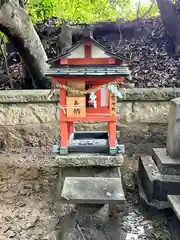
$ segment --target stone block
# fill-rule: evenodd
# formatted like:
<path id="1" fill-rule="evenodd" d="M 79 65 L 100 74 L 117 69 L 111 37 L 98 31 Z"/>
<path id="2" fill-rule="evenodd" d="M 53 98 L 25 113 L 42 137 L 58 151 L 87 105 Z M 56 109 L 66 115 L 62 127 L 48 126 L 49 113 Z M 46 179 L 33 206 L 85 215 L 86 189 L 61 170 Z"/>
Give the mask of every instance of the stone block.
<path id="1" fill-rule="evenodd" d="M 145 156 L 147 157 L 141 157 L 140 159 L 139 172 L 138 174 L 141 181 L 143 187 L 146 193 L 148 200 L 151 201 L 154 199 L 161 201 L 166 201 L 167 199 L 167 195 L 179 195 L 180 193 L 180 176 L 176 175 L 165 175 L 161 174 L 156 165 L 150 156 Z"/>
<path id="2" fill-rule="evenodd" d="M 180 195 L 168 195 L 168 199 L 171 204 L 174 211 L 179 220 L 180 220 Z"/>
<path id="3" fill-rule="evenodd" d="M 169 175 L 180 175 L 180 158 L 178 159 L 172 159 L 167 153 L 166 148 L 154 148 L 153 150 L 152 157 L 161 173 Z"/>
<path id="4" fill-rule="evenodd" d="M 132 104 L 131 102 L 123 103 L 125 102 L 121 102 L 117 104 L 117 113 L 120 117 L 121 121 L 127 122 L 131 122 L 132 120 L 132 116 L 131 118 L 132 112 Z"/>
<path id="5" fill-rule="evenodd" d="M 161 175 L 158 170 L 151 157 L 149 156 L 143 156 L 145 157 L 140 157 L 139 162 L 139 170 L 138 175 L 141 182 L 142 186 L 146 193 L 147 197 L 148 200 L 151 201 L 155 198 L 156 198 L 155 194 L 155 190 L 160 188 L 160 180 L 162 179 Z"/>
<path id="6" fill-rule="evenodd" d="M 119 178 L 101 178 L 95 177 L 97 178 L 91 177 L 66 177 L 64 183 L 61 195 L 62 198 L 66 199 L 69 203 L 88 204 L 102 204 L 117 203 L 121 203 L 125 201 L 124 192 L 122 186 L 121 179 Z"/>
<path id="7" fill-rule="evenodd" d="M 81 166 L 83 167 L 76 166 L 78 167 L 68 167 L 60 168 L 59 174 L 59 178 L 57 186 L 57 190 L 56 201 L 58 202 L 62 201 L 61 194 L 64 183 L 65 178 L 68 177 L 87 177 L 110 178 L 116 178 L 121 179 L 121 174 L 120 167 L 96 167 L 96 168 L 92 166 L 85 167 Z"/>
<path id="8" fill-rule="evenodd" d="M 168 154 L 172 158 L 180 159 L 180 98 L 176 98 L 171 101 L 171 105 L 169 113 L 168 129 L 167 144 L 166 146 Z"/>
<path id="9" fill-rule="evenodd" d="M 6 123 L 6 108 L 7 110 L 6 105 L 0 104 L 0 125 L 5 125 Z"/>
<path id="10" fill-rule="evenodd" d="M 124 160 L 122 155 L 112 156 L 101 155 L 93 154 L 85 154 L 79 153 L 81 154 L 75 153 L 77 154 L 68 154 L 68 156 L 61 156 L 57 155 L 56 158 L 57 163 L 58 161 L 58 166 L 62 168 L 65 167 L 90 167 L 94 166 L 109 167 L 122 166 Z"/>
<path id="11" fill-rule="evenodd" d="M 7 119 L 7 125 L 13 125 L 24 124 L 31 123 L 35 124 L 39 122 L 37 118 L 34 116 L 32 111 L 27 105 L 23 104 L 10 104 L 7 109 L 6 115 Z"/>
<path id="12" fill-rule="evenodd" d="M 135 102 L 133 105 L 133 110 L 131 116 L 131 122 L 135 122 L 150 123 L 167 123 L 168 117 L 169 107 L 169 103 L 167 102 Z"/>
<path id="13" fill-rule="evenodd" d="M 55 105 L 53 104 L 11 104 L 7 107 L 6 112 L 6 125 L 12 125 L 27 124 L 31 124 L 44 123 L 49 122 L 56 121 L 55 116 Z"/>
<path id="14" fill-rule="evenodd" d="M 136 176 L 137 184 L 138 185 L 139 195 L 141 199 L 143 202 L 151 207 L 158 209 L 166 209 L 171 207 L 171 206 L 168 200 L 164 201 L 161 200 L 161 201 L 154 199 L 153 199 L 149 201 L 147 197 L 146 193 L 143 187 L 142 186 L 141 180 L 140 180 L 138 176 Z"/>

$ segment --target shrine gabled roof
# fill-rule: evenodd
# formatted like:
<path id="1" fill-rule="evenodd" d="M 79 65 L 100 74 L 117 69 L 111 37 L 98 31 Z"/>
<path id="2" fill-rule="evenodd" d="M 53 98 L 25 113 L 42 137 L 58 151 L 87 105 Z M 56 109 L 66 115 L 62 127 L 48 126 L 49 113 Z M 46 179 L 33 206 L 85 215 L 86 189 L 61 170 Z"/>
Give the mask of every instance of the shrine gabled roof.
<path id="1" fill-rule="evenodd" d="M 113 66 L 108 65 L 104 66 L 106 65 L 98 66 L 100 65 L 94 66 L 90 65 L 84 66 L 73 65 L 75 66 L 60 65 L 58 68 L 51 68 L 44 74 L 47 76 L 130 76 L 130 72 L 126 64 L 121 64 L 123 65 L 111 65 Z"/>
<path id="2" fill-rule="evenodd" d="M 92 43 L 105 52 L 106 55 L 107 53 L 107 55 L 116 59 L 123 60 L 130 60 L 130 59 L 126 57 L 122 54 L 118 54 L 114 52 L 111 52 L 108 48 L 97 41 L 95 39 L 91 38 L 89 39 L 93 42 Z M 84 43 L 85 39 L 85 38 L 81 40 L 77 42 L 77 43 L 67 50 L 68 51 L 54 58 L 49 59 L 49 60 L 46 62 L 50 64 L 54 62 L 67 57 L 70 56 L 71 52 L 73 52 L 75 50 Z"/>

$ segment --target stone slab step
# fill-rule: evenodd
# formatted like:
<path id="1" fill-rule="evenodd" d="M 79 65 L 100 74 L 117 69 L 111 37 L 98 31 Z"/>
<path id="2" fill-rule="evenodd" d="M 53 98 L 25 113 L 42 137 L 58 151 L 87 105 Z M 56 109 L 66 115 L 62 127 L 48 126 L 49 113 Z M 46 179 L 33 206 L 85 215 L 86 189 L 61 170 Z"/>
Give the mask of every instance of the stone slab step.
<path id="1" fill-rule="evenodd" d="M 180 195 L 168 195 L 168 199 L 170 202 L 175 213 L 179 220 L 180 220 Z"/>
<path id="2" fill-rule="evenodd" d="M 102 204 L 117 203 L 121 203 L 125 201 L 124 191 L 122 186 L 121 179 L 122 178 L 117 178 L 85 177 L 66 177 L 64 183 L 63 188 L 61 193 L 61 197 L 65 199 L 70 203 L 83 204 Z"/>
<path id="3" fill-rule="evenodd" d="M 136 179 L 138 187 L 139 193 L 139 195 L 141 199 L 142 200 L 148 205 L 154 208 L 160 209 L 164 209 L 171 208 L 171 205 L 168 200 L 166 201 L 159 201 L 155 199 L 152 199 L 150 202 L 147 198 L 147 196 L 143 187 L 142 186 L 141 180 L 140 180 L 138 175 L 136 175 Z"/>
<path id="4" fill-rule="evenodd" d="M 168 175 L 180 175 L 180 159 L 172 159 L 167 153 L 166 148 L 154 148 L 153 150 L 152 157 L 161 173 Z"/>
<path id="5" fill-rule="evenodd" d="M 154 199 L 161 201 L 167 201 L 167 195 L 180 195 L 180 176 L 176 175 L 163 175 L 159 170 L 152 158 L 151 156 L 141 156 L 139 162 L 139 170 L 138 175 L 141 181 L 143 187 L 146 193 L 148 200 L 151 201 Z"/>
<path id="6" fill-rule="evenodd" d="M 91 154 L 75 153 L 73 154 L 68 154 L 68 156 L 58 155 L 56 155 L 56 162 L 58 162 L 58 166 L 63 168 L 66 167 L 90 167 L 94 166 L 109 167 L 118 167 L 123 165 L 124 159 L 122 154 L 116 155 L 118 156 L 113 156 L 98 154 Z"/>

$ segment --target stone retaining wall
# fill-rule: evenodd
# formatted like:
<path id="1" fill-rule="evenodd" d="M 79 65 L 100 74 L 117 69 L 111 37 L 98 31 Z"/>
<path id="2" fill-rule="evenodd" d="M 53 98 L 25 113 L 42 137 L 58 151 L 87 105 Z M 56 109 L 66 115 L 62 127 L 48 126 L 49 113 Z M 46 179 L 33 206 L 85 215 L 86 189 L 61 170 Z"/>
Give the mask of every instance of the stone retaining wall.
<path id="1" fill-rule="evenodd" d="M 55 118 L 55 108 L 59 98 L 57 91 L 52 101 L 48 102 L 47 97 L 49 90 L 26 90 L 12 91 L 1 91 L 0 96 L 0 148 L 12 147 L 17 148 L 25 146 L 50 146 L 58 134 L 58 122 Z M 176 97 L 180 97 L 180 88 L 170 88 L 166 89 L 139 89 L 127 90 L 123 92 L 123 99 L 118 102 L 118 113 L 121 117 L 121 121 L 118 122 L 117 129 L 121 131 L 121 141 L 126 144 L 127 152 L 131 154 L 135 152 L 139 152 L 143 151 L 150 152 L 153 146 L 164 146 L 166 139 L 168 115 L 170 100 Z M 86 124 L 82 123 L 77 125 L 77 129 L 105 129 L 106 125 L 102 123 Z"/>

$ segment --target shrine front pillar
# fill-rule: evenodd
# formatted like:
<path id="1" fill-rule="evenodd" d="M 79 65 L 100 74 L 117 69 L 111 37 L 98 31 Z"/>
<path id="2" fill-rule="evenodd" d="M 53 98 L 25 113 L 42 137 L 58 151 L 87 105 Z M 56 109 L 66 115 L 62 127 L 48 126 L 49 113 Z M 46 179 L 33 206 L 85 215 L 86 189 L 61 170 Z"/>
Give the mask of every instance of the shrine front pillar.
<path id="1" fill-rule="evenodd" d="M 117 152 L 117 148 L 116 144 L 117 146 L 116 133 L 116 121 L 111 121 L 113 122 L 109 122 L 108 125 L 108 131 L 109 139 L 108 137 L 109 143 L 109 153 L 112 154 L 116 154 Z"/>

